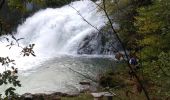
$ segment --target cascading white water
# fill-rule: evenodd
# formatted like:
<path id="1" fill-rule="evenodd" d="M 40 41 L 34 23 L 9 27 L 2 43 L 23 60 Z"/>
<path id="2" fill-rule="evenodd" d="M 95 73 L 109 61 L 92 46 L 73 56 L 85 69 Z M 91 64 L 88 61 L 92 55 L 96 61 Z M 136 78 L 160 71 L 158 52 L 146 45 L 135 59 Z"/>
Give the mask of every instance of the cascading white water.
<path id="1" fill-rule="evenodd" d="M 18 46 L 13 46 L 10 50 L 5 46 L 10 43 L 4 40 L 6 39 L 1 39 L 3 43 L 0 43 L 0 56 L 3 57 L 9 56 L 11 58 L 16 60 L 17 67 L 19 67 L 19 70 L 25 70 L 31 68 L 36 65 L 45 60 L 59 55 L 66 54 L 76 54 L 79 43 L 88 35 L 95 32 L 96 30 L 91 26 L 84 21 L 77 13 L 74 9 L 67 5 L 63 7 L 54 9 L 50 8 L 45 9 L 40 11 L 36 13 L 32 16 L 26 19 L 26 20 L 23 24 L 19 25 L 17 29 L 17 34 L 14 36 L 17 38 L 24 38 L 24 39 L 20 41 L 20 45 L 25 46 L 31 43 L 35 44 L 34 52 L 35 50 L 36 57 L 24 57 L 20 55 L 21 48 L 17 47 Z M 79 11 L 85 19 L 95 26 L 99 29 L 105 25 L 105 19 L 100 12 L 97 12 L 97 8 L 95 4 L 88 0 L 85 0 L 81 1 L 77 1 L 70 4 Z M 2 69 L 4 67 L 1 67 L 0 70 Z"/>

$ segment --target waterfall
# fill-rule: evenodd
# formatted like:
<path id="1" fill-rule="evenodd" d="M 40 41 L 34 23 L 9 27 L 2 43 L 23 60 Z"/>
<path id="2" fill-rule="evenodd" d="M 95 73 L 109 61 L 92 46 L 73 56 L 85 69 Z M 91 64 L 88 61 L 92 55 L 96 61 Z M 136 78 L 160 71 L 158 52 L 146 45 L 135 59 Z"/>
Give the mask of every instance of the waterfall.
<path id="1" fill-rule="evenodd" d="M 33 15 L 30 17 L 26 19 L 24 23 L 18 26 L 15 36 L 17 38 L 23 38 L 25 39 L 19 41 L 20 45 L 24 47 L 28 45 L 29 44 L 34 43 L 35 45 L 34 52 L 35 50 L 36 57 L 24 57 L 20 54 L 21 48 L 14 46 L 10 49 L 5 46 L 9 44 L 3 37 L 6 37 L 11 38 L 8 36 L 2 36 L 1 39 L 0 47 L 1 53 L 0 51 L 0 56 L 3 57 L 9 56 L 11 58 L 17 60 L 15 61 L 19 70 L 24 70 L 32 68 L 47 59 L 58 56 L 59 55 L 66 55 L 68 54 L 75 55 L 77 52 L 78 47 L 80 43 L 86 36 L 91 34 L 97 31 L 80 17 L 75 10 L 68 5 L 67 5 L 60 8 L 48 8 L 37 12 Z M 103 27 L 105 24 L 106 20 L 102 14 L 102 13 L 97 10 L 97 6 L 89 0 L 84 0 L 80 1 L 72 2 L 70 5 L 77 9 L 87 21 L 88 21 L 99 29 Z M 2 71 L 3 67 L 1 67 L 0 70 Z"/>

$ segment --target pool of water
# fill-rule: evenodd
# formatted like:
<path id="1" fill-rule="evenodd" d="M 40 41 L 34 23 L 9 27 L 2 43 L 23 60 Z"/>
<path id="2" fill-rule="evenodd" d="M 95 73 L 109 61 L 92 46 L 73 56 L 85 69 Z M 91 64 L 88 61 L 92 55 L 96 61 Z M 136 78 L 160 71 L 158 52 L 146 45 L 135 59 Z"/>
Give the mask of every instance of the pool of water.
<path id="1" fill-rule="evenodd" d="M 68 93 L 73 92 L 77 92 L 79 91 L 81 87 L 79 83 L 81 81 L 92 81 L 83 76 L 84 75 L 91 78 L 95 80 L 97 80 L 100 74 L 101 74 L 107 70 L 112 69 L 114 69 L 115 63 L 115 62 L 112 58 L 94 57 L 78 56 L 80 57 L 65 56 L 61 56 L 63 57 L 57 57 L 47 60 L 36 67 L 29 70 L 21 71 L 19 73 L 19 80 L 21 81 L 22 87 L 17 88 L 17 93 L 21 94 L 26 93 L 44 93 L 61 92 Z M 2 87 L 1 88 L 1 92 L 5 90 L 8 86 L 4 86 Z M 92 83 L 95 87 L 96 83 L 93 82 Z"/>

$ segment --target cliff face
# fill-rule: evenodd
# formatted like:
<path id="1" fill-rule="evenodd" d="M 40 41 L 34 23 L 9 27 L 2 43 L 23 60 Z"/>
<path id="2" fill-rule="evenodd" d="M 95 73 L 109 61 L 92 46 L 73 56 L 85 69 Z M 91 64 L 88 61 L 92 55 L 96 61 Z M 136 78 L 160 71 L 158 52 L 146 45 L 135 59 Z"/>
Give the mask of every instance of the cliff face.
<path id="1" fill-rule="evenodd" d="M 116 53 L 118 49 L 119 50 L 120 49 L 120 45 L 119 44 L 115 38 L 114 34 L 113 34 L 110 29 L 108 32 L 104 32 L 103 29 L 104 31 L 104 27 L 101 31 L 103 32 L 101 33 L 94 33 L 85 37 L 83 41 L 79 44 L 79 47 L 77 53 L 80 54 L 97 54 L 110 55 Z"/>

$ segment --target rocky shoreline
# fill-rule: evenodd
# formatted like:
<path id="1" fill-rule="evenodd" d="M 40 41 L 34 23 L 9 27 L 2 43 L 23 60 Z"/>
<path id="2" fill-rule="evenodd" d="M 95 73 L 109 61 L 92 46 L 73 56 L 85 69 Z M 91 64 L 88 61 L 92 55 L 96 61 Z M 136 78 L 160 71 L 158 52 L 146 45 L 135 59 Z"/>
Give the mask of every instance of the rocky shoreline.
<path id="1" fill-rule="evenodd" d="M 78 84 L 81 84 L 83 88 L 78 92 L 64 93 L 60 92 L 48 93 L 50 94 L 44 93 L 34 93 L 36 94 L 29 93 L 21 94 L 23 95 L 19 96 L 19 100 L 61 100 L 61 97 L 76 97 L 80 95 L 80 93 L 85 93 L 83 92 L 92 91 L 90 92 L 95 91 L 97 91 L 92 87 L 94 86 L 91 86 L 90 82 L 81 82 Z"/>
<path id="2" fill-rule="evenodd" d="M 33 94 L 31 93 L 26 93 L 20 96 L 19 99 L 20 100 L 61 100 L 61 97 L 74 97 L 79 96 L 79 93 L 75 93 L 71 94 L 58 92 L 55 92 L 50 94 L 40 93 Z"/>

